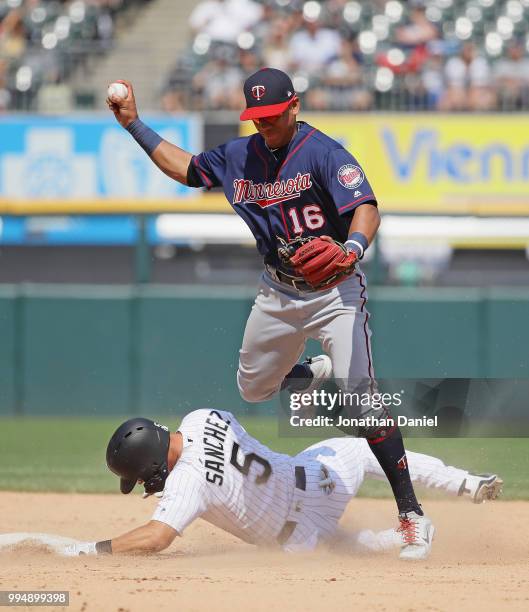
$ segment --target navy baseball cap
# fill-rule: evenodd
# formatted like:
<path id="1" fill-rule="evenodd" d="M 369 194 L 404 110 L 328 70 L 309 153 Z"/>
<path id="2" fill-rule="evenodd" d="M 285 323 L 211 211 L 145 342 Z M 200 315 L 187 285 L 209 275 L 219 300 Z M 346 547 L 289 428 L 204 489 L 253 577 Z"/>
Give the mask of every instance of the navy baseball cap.
<path id="1" fill-rule="evenodd" d="M 243 88 L 247 107 L 239 117 L 242 121 L 267 117 L 278 115 L 284 112 L 296 97 L 292 82 L 289 76 L 280 70 L 272 68 L 263 68 L 250 76 L 245 82 Z"/>

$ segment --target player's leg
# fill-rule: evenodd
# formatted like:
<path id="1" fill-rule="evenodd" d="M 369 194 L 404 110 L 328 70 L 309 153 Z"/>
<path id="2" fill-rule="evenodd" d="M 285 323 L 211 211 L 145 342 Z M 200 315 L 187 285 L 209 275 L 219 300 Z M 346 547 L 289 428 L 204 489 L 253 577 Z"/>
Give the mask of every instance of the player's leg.
<path id="1" fill-rule="evenodd" d="M 253 307 L 247 322 L 240 351 L 237 378 L 238 388 L 243 399 L 249 402 L 257 402 L 267 400 L 279 390 L 284 379 L 304 351 L 305 338 L 293 300 L 289 300 L 266 281 L 262 281 Z"/>
<path id="2" fill-rule="evenodd" d="M 346 488 L 353 497 L 357 492 L 365 478 L 380 480 L 387 480 L 385 472 L 370 449 L 368 441 L 364 438 L 348 438 L 344 437 L 325 440 L 318 442 L 301 452 L 298 456 L 319 461 L 333 468 L 340 480 L 347 483 Z M 471 474 L 466 470 L 444 464 L 439 458 L 411 451 L 406 452 L 411 480 L 426 487 L 440 490 L 452 495 L 462 495 L 462 488 L 471 483 L 469 488 L 473 488 L 473 479 L 477 480 L 481 477 Z"/>
<path id="3" fill-rule="evenodd" d="M 446 465 L 439 459 L 435 457 L 410 451 L 407 451 L 406 455 L 410 476 L 413 481 L 427 487 L 441 490 L 451 494 L 457 495 L 463 483 L 468 475 L 468 472 L 462 469 Z M 366 450 L 363 456 L 364 472 L 366 477 L 382 480 L 385 480 L 385 474 L 380 465 L 372 453 L 368 452 L 366 444 Z"/>
<path id="4" fill-rule="evenodd" d="M 304 460 L 319 462 L 328 468 L 331 479 L 334 480 L 334 489 L 336 493 L 342 493 L 348 496 L 347 502 L 356 495 L 364 479 L 366 461 L 365 456 L 368 452 L 365 439 L 345 437 L 322 440 L 312 445 L 295 456 Z"/>
<path id="5" fill-rule="evenodd" d="M 320 482 L 321 491 L 327 494 L 317 496 L 318 506 L 312 516 L 312 523 L 318 527 L 319 539 L 334 551 L 350 554 L 367 551 L 378 552 L 403 547 L 402 534 L 394 528 L 378 532 L 370 530 L 352 531 L 340 528 L 338 524 L 349 502 L 357 493 L 364 479 L 366 469 L 374 473 L 375 477 L 386 477 L 369 449 L 366 440 L 361 438 L 348 438 L 344 437 L 324 440 L 314 444 L 294 457 L 304 463 L 316 461 L 326 467 L 325 487 L 323 487 L 324 481 Z M 334 522 L 329 521 L 330 517 L 334 518 Z"/>
<path id="6" fill-rule="evenodd" d="M 454 467 L 445 465 L 441 460 L 435 457 L 419 453 L 408 451 L 407 458 L 410 474 L 413 481 L 427 487 L 441 490 L 451 494 L 457 495 L 460 491 L 461 487 L 468 475 L 467 471 Z"/>
<path id="7" fill-rule="evenodd" d="M 441 459 L 428 455 L 411 451 L 407 451 L 406 455 L 411 479 L 414 483 L 418 483 L 425 487 L 438 490 L 454 496 L 463 496 L 478 504 L 486 500 L 496 499 L 501 493 L 504 481 L 496 474 L 489 473 L 475 474 L 461 468 L 446 465 Z M 366 444 L 362 448 L 356 448 L 356 456 L 361 458 L 365 477 L 383 480 L 387 479 L 385 474 Z"/>
<path id="8" fill-rule="evenodd" d="M 359 453 L 355 453 L 356 443 L 362 441 L 355 439 L 344 438 L 322 440 L 302 451 L 293 458 L 296 465 L 301 465 L 305 467 L 306 483 L 300 518 L 301 528 L 297 537 L 308 539 L 303 534 L 308 527 L 308 534 L 316 533 L 319 542 L 327 542 L 333 540 L 344 512 L 351 500 L 356 494 L 363 480 L 364 470 L 362 457 L 363 449 L 359 449 Z"/>
<path id="9" fill-rule="evenodd" d="M 366 476 L 370 476 L 375 478 L 386 479 L 384 472 L 369 449 L 367 441 L 363 438 L 345 438 L 324 439 L 301 452 L 298 456 L 306 459 L 319 461 L 328 468 L 329 474 L 334 481 L 334 487 L 329 502 L 333 501 L 336 494 L 342 491 L 342 506 L 344 511 L 348 503 L 357 493 Z M 333 532 L 328 531 L 321 539 L 327 546 L 335 552 L 350 554 L 355 554 L 363 552 L 380 552 L 402 548 L 403 544 L 402 534 L 394 528 L 381 531 L 376 531 L 365 529 L 358 531 L 352 531 L 338 526 Z"/>
<path id="10" fill-rule="evenodd" d="M 339 285 L 337 295 L 322 311 L 321 325 L 318 330 L 318 336 L 324 349 L 330 356 L 336 381 L 345 392 L 369 393 L 374 374 L 370 339 L 369 314 L 366 308 L 367 299 L 364 276 L 358 273 Z M 371 449 L 388 478 L 396 499 L 399 512 L 404 513 L 414 511 L 423 514 L 415 495 L 407 466 L 402 438 L 398 427 L 384 428 L 374 426 L 366 429 L 363 433 L 368 440 Z M 389 416 L 371 406 L 355 406 L 350 404 L 344 408 L 350 411 L 350 416 L 365 418 L 372 416 L 378 419 Z"/>
<path id="11" fill-rule="evenodd" d="M 496 474 L 474 474 L 463 469 L 445 464 L 441 459 L 428 455 L 407 450 L 406 456 L 412 481 L 420 484 L 428 488 L 435 489 L 456 496 L 464 496 L 476 503 L 481 503 L 486 500 L 496 499 L 501 492 L 504 481 Z M 380 466 L 372 455 L 366 451 L 364 458 L 365 477 L 384 479 L 385 475 Z"/>
<path id="12" fill-rule="evenodd" d="M 392 528 L 376 532 L 376 531 L 365 529 L 358 531 L 349 531 L 342 528 L 338 528 L 337 532 L 325 542 L 333 551 L 348 554 L 355 554 L 365 552 L 380 552 L 402 548 L 402 537 L 398 531 Z"/>
<path id="13" fill-rule="evenodd" d="M 361 272 L 357 272 L 337 287 L 339 295 L 329 300 L 328 305 L 322 309 L 318 334 L 324 348 L 331 358 L 335 380 L 347 392 L 357 392 L 360 396 L 366 391 L 372 391 L 375 384 L 370 343 L 369 314 L 366 308 L 367 299 L 365 278 Z M 390 483 L 398 508 L 400 521 L 409 541 L 401 553 L 401 558 L 424 558 L 429 554 L 431 538 L 433 531 L 430 521 L 426 518 L 416 497 L 409 470 L 401 433 L 398 426 L 386 427 L 374 425 L 361 432 L 367 439 L 371 450 Z M 372 404 L 365 406 L 349 404 L 351 416 L 385 418 L 391 416 L 384 410 L 376 409 Z"/>
<path id="14" fill-rule="evenodd" d="M 313 357 L 309 357 L 303 363 L 296 363 L 285 377 L 281 388 L 287 388 L 292 392 L 301 392 L 310 393 L 321 386 L 332 376 L 332 364 L 330 359 L 327 355 L 324 354 Z"/>

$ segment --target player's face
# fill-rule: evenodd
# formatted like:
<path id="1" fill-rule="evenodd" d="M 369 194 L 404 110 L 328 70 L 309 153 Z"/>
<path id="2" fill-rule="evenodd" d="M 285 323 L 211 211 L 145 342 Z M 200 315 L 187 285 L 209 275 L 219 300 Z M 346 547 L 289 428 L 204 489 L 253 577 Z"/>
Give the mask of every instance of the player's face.
<path id="1" fill-rule="evenodd" d="M 295 100 L 282 114 L 254 120 L 253 122 L 257 130 L 263 137 L 268 147 L 274 149 L 281 147 L 289 143 L 295 133 L 296 125 L 296 119 L 299 109 L 299 101 Z"/>

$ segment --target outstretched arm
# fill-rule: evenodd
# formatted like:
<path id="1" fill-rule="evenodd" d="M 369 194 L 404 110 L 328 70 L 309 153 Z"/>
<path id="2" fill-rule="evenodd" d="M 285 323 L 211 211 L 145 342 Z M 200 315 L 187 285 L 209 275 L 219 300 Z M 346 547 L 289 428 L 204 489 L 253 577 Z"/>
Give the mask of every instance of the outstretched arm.
<path id="1" fill-rule="evenodd" d="M 137 552 L 158 552 L 168 547 L 173 541 L 178 534 L 176 530 L 164 523 L 152 520 L 147 523 L 137 528 L 111 540 L 112 552 L 116 553 Z"/>
<path id="2" fill-rule="evenodd" d="M 114 96 L 107 98 L 107 105 L 114 115 L 119 124 L 130 132 L 160 170 L 173 179 L 187 186 L 187 173 L 192 154 L 164 140 L 139 119 L 132 84 L 128 81 L 120 80 L 116 82 L 124 84 L 129 92 L 126 98 L 121 98 Z"/>
<path id="3" fill-rule="evenodd" d="M 60 554 L 67 556 L 78 556 L 84 554 L 127 553 L 152 553 L 161 551 L 168 547 L 173 541 L 178 534 L 176 530 L 164 523 L 154 520 L 152 520 L 145 524 L 111 540 L 102 541 L 97 543 L 81 542 L 70 544 L 59 550 Z"/>

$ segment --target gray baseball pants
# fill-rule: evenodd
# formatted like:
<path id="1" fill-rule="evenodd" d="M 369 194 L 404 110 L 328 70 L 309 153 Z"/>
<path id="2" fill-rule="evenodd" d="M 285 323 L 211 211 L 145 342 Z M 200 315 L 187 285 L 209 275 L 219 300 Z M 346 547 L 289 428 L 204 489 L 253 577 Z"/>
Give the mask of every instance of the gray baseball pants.
<path id="1" fill-rule="evenodd" d="M 282 382 L 303 353 L 306 340 L 312 338 L 320 342 L 325 353 L 331 358 L 334 378 L 338 380 L 350 381 L 374 377 L 370 342 L 371 332 L 368 324 L 369 314 L 366 309 L 367 295 L 365 278 L 358 266 L 354 274 L 332 289 L 314 292 L 301 292 L 272 278 L 268 271 L 263 272 L 254 305 L 247 322 L 240 352 L 237 380 L 239 390 L 243 399 L 249 402 L 259 402 L 269 399 L 280 390 Z"/>

